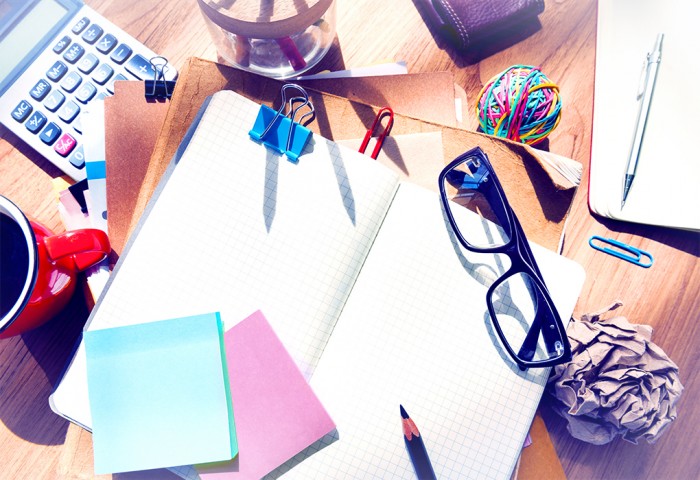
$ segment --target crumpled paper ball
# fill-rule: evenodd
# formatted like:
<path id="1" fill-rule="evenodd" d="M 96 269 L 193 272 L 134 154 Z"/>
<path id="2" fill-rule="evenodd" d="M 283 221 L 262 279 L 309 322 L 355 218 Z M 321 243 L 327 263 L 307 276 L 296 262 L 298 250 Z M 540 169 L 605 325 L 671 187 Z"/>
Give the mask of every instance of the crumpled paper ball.
<path id="1" fill-rule="evenodd" d="M 553 407 L 568 423 L 567 429 L 573 437 L 597 445 L 609 443 L 619 434 L 625 440 L 637 444 L 640 437 L 653 444 L 677 416 L 676 405 L 683 390 L 677 365 L 670 360 L 663 350 L 651 341 L 652 327 L 645 325 L 632 324 L 623 316 L 604 319 L 602 315 L 620 306 L 620 301 L 602 310 L 583 316 L 580 321 L 572 320 L 567 329 L 572 349 L 572 362 L 554 367 L 548 383 L 548 392 L 554 396 Z"/>

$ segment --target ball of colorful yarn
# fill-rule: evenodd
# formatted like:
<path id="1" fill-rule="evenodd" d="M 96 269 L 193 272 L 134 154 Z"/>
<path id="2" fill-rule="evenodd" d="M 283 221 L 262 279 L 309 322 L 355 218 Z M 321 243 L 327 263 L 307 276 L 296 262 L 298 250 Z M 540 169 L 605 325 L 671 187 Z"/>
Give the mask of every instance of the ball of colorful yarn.
<path id="1" fill-rule="evenodd" d="M 515 141 L 532 145 L 544 140 L 557 126 L 561 117 L 561 99 L 559 95 L 559 87 L 545 76 L 538 67 L 515 65 L 496 75 L 482 88 L 476 106 L 476 111 L 482 131 L 488 134 L 508 138 Z"/>

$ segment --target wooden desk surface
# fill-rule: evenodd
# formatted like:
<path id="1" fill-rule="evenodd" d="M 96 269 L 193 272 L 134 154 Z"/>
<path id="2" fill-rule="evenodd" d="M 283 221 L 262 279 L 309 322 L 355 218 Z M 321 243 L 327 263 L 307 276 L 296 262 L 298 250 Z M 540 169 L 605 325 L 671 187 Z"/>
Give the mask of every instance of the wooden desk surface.
<path id="1" fill-rule="evenodd" d="M 584 179 L 572 209 L 565 239 L 564 254 L 585 266 L 587 279 L 574 316 L 599 309 L 620 298 L 625 305 L 616 312 L 628 317 L 632 322 L 650 324 L 655 330 L 653 338 L 679 366 L 685 391 L 678 406 L 679 418 L 655 445 L 633 445 L 619 440 L 605 446 L 593 446 L 573 439 L 566 430 L 566 423 L 549 410 L 547 397 L 543 401 L 543 416 L 567 476 L 572 479 L 657 479 L 679 479 L 700 478 L 700 453 L 696 434 L 700 426 L 700 403 L 694 398 L 700 391 L 698 352 L 700 348 L 700 236 L 694 233 L 601 220 L 590 215 L 586 204 L 587 174 L 591 142 L 596 21 L 595 0 L 546 0 L 546 10 L 540 17 L 541 29 L 511 47 L 484 55 L 476 64 L 438 46 L 413 2 L 378 2 L 371 0 L 338 0 L 338 40 L 319 68 L 337 69 L 363 66 L 388 60 L 406 60 L 410 73 L 452 70 L 457 84 L 463 87 L 472 103 L 484 83 L 493 75 L 513 64 L 537 65 L 560 86 L 564 104 L 562 122 L 550 138 L 549 150 L 576 159 L 584 165 Z M 93 478 L 90 435 L 51 413 L 46 400 L 63 369 L 88 313 L 80 294 L 58 318 L 34 332 L 0 342 L 0 478 Z M 216 53 L 195 1 L 146 2 L 135 0 L 87 0 L 88 4 L 180 68 L 190 55 L 216 60 Z M 50 181 L 61 172 L 38 157 L 3 127 L 0 131 L 0 193 L 14 200 L 25 212 L 59 232 L 62 228 Z M 643 269 L 595 251 L 586 244 L 592 234 L 615 238 L 652 252 L 656 261 L 651 269 Z M 174 478 L 170 473 L 156 472 L 150 478 Z M 114 478 L 137 478 L 141 476 L 125 474 Z M 475 118 L 470 120 L 470 129 L 476 126 Z"/>

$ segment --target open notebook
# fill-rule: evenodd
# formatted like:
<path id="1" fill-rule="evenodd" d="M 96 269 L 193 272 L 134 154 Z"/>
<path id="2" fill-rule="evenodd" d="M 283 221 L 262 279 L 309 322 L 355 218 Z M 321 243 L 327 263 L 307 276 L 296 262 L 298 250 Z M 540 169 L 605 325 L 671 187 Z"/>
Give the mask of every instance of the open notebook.
<path id="1" fill-rule="evenodd" d="M 697 83 L 700 72 L 700 64 L 697 60 L 697 16 L 690 13 L 696 8 L 693 0 L 603 0 L 598 3 L 598 20 L 593 129 L 589 189 L 589 207 L 595 213 L 618 220 L 696 230 L 700 230 L 700 190 L 696 187 L 700 174 L 700 163 L 697 159 L 697 136 L 700 120 L 695 110 L 700 104 Z M 658 33 L 664 33 L 662 54 L 635 178 L 625 205 L 621 208 L 623 181 L 639 108 L 638 94 L 643 86 L 643 66 L 647 53 L 651 52 Z"/>
<path id="2" fill-rule="evenodd" d="M 92 312 L 88 330 L 217 310 L 228 327 L 261 309 L 337 424 L 338 437 L 312 455 L 298 455 L 283 474 L 295 478 L 334 478 L 340 475 L 358 478 L 411 478 L 412 468 L 404 447 L 398 409 L 400 402 L 421 418 L 421 431 L 430 440 L 429 450 L 439 478 L 507 478 L 513 469 L 545 385 L 548 369 L 520 372 L 500 348 L 488 321 L 485 299 L 486 286 L 502 272 L 508 259 L 463 251 L 453 239 L 436 194 L 413 185 L 400 183 L 396 174 L 366 156 L 314 135 L 296 164 L 249 139 L 248 134 L 260 106 L 229 90 L 212 96 L 175 168 L 170 170 L 125 249 L 106 290 Z M 584 280 L 580 265 L 533 244 L 533 249 L 562 318 L 569 319 Z M 82 344 L 51 399 L 54 411 L 88 428 L 91 424 L 85 386 L 85 357 Z"/>

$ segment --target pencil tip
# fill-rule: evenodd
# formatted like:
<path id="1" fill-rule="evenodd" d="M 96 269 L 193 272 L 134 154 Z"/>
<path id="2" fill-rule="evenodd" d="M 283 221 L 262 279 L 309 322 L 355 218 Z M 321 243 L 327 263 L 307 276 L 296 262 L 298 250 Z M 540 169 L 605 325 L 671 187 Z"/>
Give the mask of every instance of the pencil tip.
<path id="1" fill-rule="evenodd" d="M 406 411 L 402 405 L 400 405 L 400 411 L 402 418 L 406 419 L 410 417 L 409 416 Z"/>

